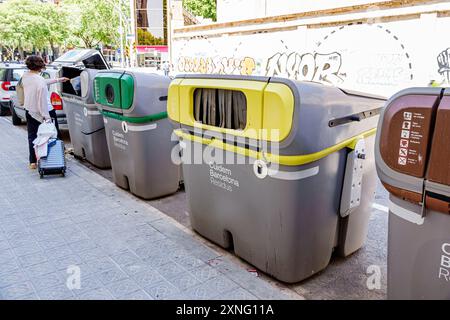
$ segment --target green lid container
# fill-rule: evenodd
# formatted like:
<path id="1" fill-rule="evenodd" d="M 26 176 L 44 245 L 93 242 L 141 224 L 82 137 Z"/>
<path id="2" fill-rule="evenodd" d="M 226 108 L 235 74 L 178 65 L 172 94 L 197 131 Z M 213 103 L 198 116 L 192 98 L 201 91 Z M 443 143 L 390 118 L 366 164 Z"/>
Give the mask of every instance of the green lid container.
<path id="1" fill-rule="evenodd" d="M 132 76 L 123 72 L 107 72 L 97 74 L 94 81 L 95 93 L 95 99 L 96 103 L 107 107 L 121 109 L 130 109 L 133 104 L 134 90 L 134 80 Z"/>

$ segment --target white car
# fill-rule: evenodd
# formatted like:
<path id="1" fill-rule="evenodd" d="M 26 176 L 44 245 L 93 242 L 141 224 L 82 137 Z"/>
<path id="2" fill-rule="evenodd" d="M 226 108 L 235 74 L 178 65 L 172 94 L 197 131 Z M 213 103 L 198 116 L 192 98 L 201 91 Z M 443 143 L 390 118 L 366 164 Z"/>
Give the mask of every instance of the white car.
<path id="1" fill-rule="evenodd" d="M 14 95 L 15 87 L 23 74 L 27 70 L 25 66 L 26 65 L 14 63 L 4 63 L 0 65 L 0 116 L 4 116 L 8 114 L 10 110 L 11 96 Z"/>

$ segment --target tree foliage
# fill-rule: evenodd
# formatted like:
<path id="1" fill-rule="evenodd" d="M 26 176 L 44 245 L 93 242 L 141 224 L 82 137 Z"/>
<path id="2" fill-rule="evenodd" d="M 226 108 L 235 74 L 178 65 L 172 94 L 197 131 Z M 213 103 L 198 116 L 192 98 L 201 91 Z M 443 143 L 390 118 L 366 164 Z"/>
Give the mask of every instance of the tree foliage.
<path id="1" fill-rule="evenodd" d="M 81 40 L 83 46 L 87 48 L 92 48 L 97 46 L 101 43 L 111 45 L 116 45 L 119 41 L 119 34 L 118 32 L 120 21 L 118 10 L 115 9 L 114 4 L 119 8 L 120 0 L 114 0 L 106 1 L 104 0 L 65 0 L 64 5 L 70 8 L 72 23 L 70 29 L 71 33 L 76 37 Z"/>
<path id="2" fill-rule="evenodd" d="M 17 49 L 21 53 L 25 50 L 40 50 L 51 47 L 53 52 L 57 51 L 59 47 L 80 47 L 93 48 L 100 44 L 115 45 L 119 43 L 119 6 L 128 2 L 117 0 L 65 0 L 59 5 L 31 0 L 10 0 L 0 4 L 0 47 L 4 47 L 11 58 Z M 121 12 L 127 12 L 126 6 Z"/>
<path id="3" fill-rule="evenodd" d="M 216 21 L 216 0 L 183 0 L 183 6 L 188 10 L 194 14 L 205 18 L 210 18 L 214 21 Z"/>
<path id="4" fill-rule="evenodd" d="M 138 28 L 137 31 L 138 41 L 139 45 L 164 45 L 165 43 L 164 38 L 159 38 L 154 36 L 153 34 L 146 30 L 142 28 Z"/>
<path id="5" fill-rule="evenodd" d="M 0 45 L 5 47 L 10 55 L 17 49 L 22 52 L 25 49 L 43 49 L 49 45 L 53 47 L 62 44 L 67 34 L 67 16 L 62 8 L 46 3 L 40 3 L 30 0 L 11 0 L 0 5 Z"/>

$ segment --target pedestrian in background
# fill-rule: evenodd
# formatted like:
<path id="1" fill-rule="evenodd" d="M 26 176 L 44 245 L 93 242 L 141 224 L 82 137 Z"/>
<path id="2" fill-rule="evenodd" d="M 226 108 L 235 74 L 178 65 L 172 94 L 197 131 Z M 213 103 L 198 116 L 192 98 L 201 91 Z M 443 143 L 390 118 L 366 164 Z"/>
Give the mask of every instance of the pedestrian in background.
<path id="1" fill-rule="evenodd" d="M 165 76 L 169 76 L 170 70 L 170 66 L 168 62 L 169 61 L 164 61 L 163 64 L 163 68 L 164 74 Z"/>
<path id="2" fill-rule="evenodd" d="M 37 161 L 34 149 L 33 141 L 36 139 L 38 129 L 41 123 L 45 122 L 52 121 L 52 117 L 50 115 L 50 111 L 54 109 L 49 102 L 50 101 L 49 96 L 48 85 L 59 82 L 64 82 L 70 79 L 66 78 L 50 79 L 46 80 L 40 75 L 45 66 L 44 60 L 41 57 L 34 55 L 27 57 L 25 62 L 29 71 L 22 76 L 22 82 L 24 94 L 24 108 L 26 111 L 28 137 L 29 151 L 29 165 L 30 169 L 37 169 Z"/>

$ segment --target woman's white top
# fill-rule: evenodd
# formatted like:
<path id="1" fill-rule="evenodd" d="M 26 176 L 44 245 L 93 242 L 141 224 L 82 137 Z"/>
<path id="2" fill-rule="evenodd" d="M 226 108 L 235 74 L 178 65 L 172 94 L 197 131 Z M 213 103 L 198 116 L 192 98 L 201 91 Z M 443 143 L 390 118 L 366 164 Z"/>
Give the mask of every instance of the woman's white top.
<path id="1" fill-rule="evenodd" d="M 32 117 L 41 122 L 44 119 L 50 119 L 49 112 L 53 108 L 50 108 L 51 104 L 49 106 L 49 96 L 48 85 L 58 82 L 58 79 L 45 79 L 37 73 L 30 72 L 26 72 L 22 77 L 22 82 L 24 90 L 24 107 L 29 113 Z"/>

